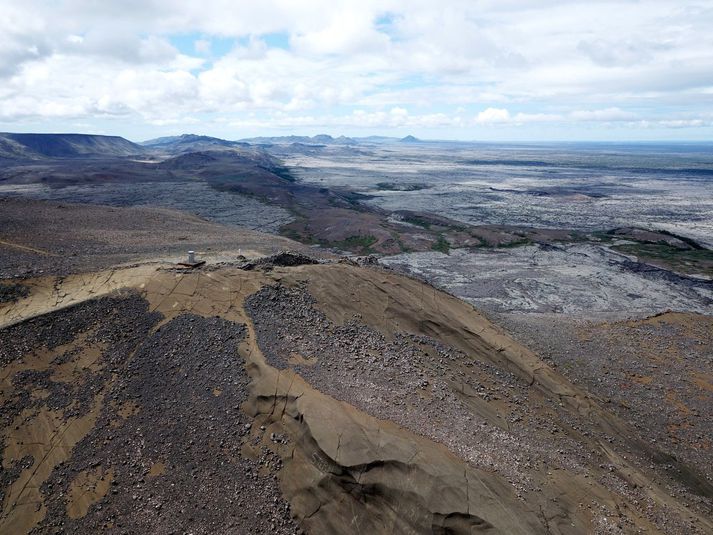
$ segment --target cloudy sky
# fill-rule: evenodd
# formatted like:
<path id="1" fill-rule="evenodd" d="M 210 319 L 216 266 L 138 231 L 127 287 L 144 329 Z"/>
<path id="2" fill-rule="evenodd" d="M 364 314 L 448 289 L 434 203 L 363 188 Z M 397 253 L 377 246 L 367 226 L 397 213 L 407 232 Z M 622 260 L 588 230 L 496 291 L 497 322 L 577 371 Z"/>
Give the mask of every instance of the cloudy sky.
<path id="1" fill-rule="evenodd" d="M 599 139 L 604 140 L 713 140 L 713 0 L 688 1 L 445 0 L 206 0 L 181 2 L 173 0 L 0 0 L 0 131 L 76 131 L 119 134 L 134 140 L 188 132 L 235 138 L 257 135 L 330 133 L 356 136 L 378 134 L 446 139 L 511 140 Z"/>

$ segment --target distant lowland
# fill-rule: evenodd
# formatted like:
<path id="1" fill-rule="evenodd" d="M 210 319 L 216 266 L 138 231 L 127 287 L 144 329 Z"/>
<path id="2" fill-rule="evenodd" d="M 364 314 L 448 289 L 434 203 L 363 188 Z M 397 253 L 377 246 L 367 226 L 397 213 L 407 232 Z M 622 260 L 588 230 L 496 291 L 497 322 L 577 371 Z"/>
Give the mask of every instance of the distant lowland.
<path id="1" fill-rule="evenodd" d="M 331 135 L 263 137 L 231 141 L 203 135 L 186 134 L 133 143 L 121 137 L 78 134 L 20 134 L 0 133 L 0 194 L 123 205 L 159 204 L 189 210 L 203 217 L 234 225 L 261 226 L 306 244 L 364 254 L 375 253 L 389 255 L 464 249 L 515 247 L 534 244 L 557 245 L 596 241 L 636 255 L 657 266 L 685 273 L 712 274 L 707 250 L 713 245 L 713 198 L 710 187 L 713 159 L 707 145 L 635 145 L 583 144 L 498 145 L 485 143 L 422 141 L 410 135 L 400 139 L 375 136 L 360 138 Z"/>
<path id="2" fill-rule="evenodd" d="M 318 249 L 360 255 L 378 254 L 384 263 L 436 283 L 479 306 L 498 312 L 533 311 L 621 313 L 663 308 L 674 303 L 701 312 L 711 307 L 713 267 L 713 156 L 707 144 L 637 144 L 581 143 L 503 144 L 418 140 L 414 136 L 353 138 L 329 135 L 264 137 L 236 140 L 187 134 L 134 143 L 120 137 L 77 134 L 0 134 L 0 195 L 117 206 L 157 206 L 178 209 L 216 223 L 270 232 Z M 601 292 L 586 291 L 585 273 L 596 273 Z M 569 288 L 569 296 L 548 294 L 549 283 Z M 479 265 L 491 267 L 484 272 L 474 267 Z"/>

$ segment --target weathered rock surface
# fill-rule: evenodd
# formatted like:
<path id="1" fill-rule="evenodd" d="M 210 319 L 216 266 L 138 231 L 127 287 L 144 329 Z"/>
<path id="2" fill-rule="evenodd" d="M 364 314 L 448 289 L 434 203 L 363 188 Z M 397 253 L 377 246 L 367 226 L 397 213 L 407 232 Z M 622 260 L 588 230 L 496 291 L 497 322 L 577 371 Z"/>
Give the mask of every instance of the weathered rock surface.
<path id="1" fill-rule="evenodd" d="M 231 266 L 182 274 L 149 264 L 95 273 L 25 280 L 29 296 L 0 306 L 4 414 L 10 415 L 3 432 L 3 490 L 10 496 L 18 479 L 32 473 L 32 497 L 26 501 L 4 498 L 1 531 L 76 532 L 225 532 L 396 533 L 708 533 L 713 530 L 710 486 L 695 468 L 663 456 L 583 388 L 573 384 L 462 301 L 421 283 L 385 270 L 333 263 L 245 271 Z"/>
<path id="2" fill-rule="evenodd" d="M 277 266 L 292 267 L 301 265 L 318 264 L 318 260 L 308 255 L 296 252 L 288 251 L 282 251 L 273 255 L 259 258 L 253 261 L 247 262 L 241 265 L 241 269 L 248 271 L 258 268 L 269 269 Z"/>

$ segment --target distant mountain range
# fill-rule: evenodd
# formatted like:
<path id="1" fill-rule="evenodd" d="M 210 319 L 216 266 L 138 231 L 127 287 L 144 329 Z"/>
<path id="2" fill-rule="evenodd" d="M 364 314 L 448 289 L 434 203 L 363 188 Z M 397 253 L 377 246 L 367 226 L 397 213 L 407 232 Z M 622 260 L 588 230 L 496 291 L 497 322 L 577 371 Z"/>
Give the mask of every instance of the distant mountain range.
<path id="1" fill-rule="evenodd" d="M 67 159 L 78 158 L 118 158 L 154 156 L 160 158 L 190 153 L 220 150 L 237 150 L 241 152 L 250 148 L 250 144 L 238 141 L 229 141 L 213 137 L 188 134 L 154 139 L 138 144 L 118 136 L 112 136 L 81 134 L 36 134 L 0 133 L 0 159 L 15 160 Z"/>
<path id="2" fill-rule="evenodd" d="M 49 134 L 17 133 L 0 133 L 0 159 L 13 160 L 26 160 L 76 158 L 121 158 L 143 156 L 165 157 L 195 152 L 222 150 L 231 150 L 239 152 L 254 150 L 266 145 L 303 145 L 312 146 L 343 145 L 356 145 L 366 143 L 417 143 L 421 141 L 410 135 L 401 139 L 382 136 L 371 136 L 360 138 L 352 138 L 343 136 L 333 137 L 329 135 L 256 137 L 234 141 L 209 136 L 189 134 L 156 138 L 139 143 L 135 143 L 118 136 L 67 133 Z"/>
<path id="3" fill-rule="evenodd" d="M 179 136 L 162 137 L 142 142 L 141 145 L 150 149 L 165 150 L 172 153 L 178 153 L 200 151 L 219 149 L 242 148 L 247 148 L 251 144 L 240 141 L 231 141 L 209 136 L 189 134 L 184 134 Z"/>
<path id="4" fill-rule="evenodd" d="M 323 134 L 312 136 L 299 136 L 295 135 L 266 137 L 258 137 L 243 139 L 242 141 L 254 144 L 289 144 L 294 143 L 327 145 L 332 144 L 355 144 L 359 143 L 356 139 L 343 136 L 335 138 L 329 135 Z"/>
<path id="5" fill-rule="evenodd" d="M 399 142 L 408 143 L 417 143 L 422 141 L 414 136 L 410 135 L 400 139 L 395 137 L 381 136 L 353 137 L 340 136 L 336 138 L 325 134 L 310 136 L 299 136 L 293 135 L 285 136 L 263 137 L 246 138 L 241 140 L 253 144 L 291 144 L 296 143 L 301 144 L 324 145 L 344 145 L 368 143 L 395 143 Z"/>

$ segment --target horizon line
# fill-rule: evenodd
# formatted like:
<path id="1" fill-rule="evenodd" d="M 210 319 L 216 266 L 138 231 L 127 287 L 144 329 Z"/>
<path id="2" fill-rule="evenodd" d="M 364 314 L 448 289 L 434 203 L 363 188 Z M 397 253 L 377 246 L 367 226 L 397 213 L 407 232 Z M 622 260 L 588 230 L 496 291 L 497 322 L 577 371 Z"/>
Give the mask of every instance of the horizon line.
<path id="1" fill-rule="evenodd" d="M 410 143 L 471 143 L 478 144 L 482 143 L 501 144 L 552 144 L 556 143 L 565 144 L 589 143 L 602 144 L 713 144 L 713 140 L 679 139 L 642 139 L 620 140 L 590 139 L 571 139 L 567 140 L 555 139 L 528 140 L 506 139 L 495 140 L 479 139 L 427 138 L 414 136 L 410 133 L 400 137 L 396 136 L 377 134 L 354 136 L 343 134 L 335 135 L 322 132 L 314 135 L 289 133 L 278 135 L 255 135 L 233 139 L 223 138 L 208 134 L 197 134 L 191 133 L 169 134 L 141 140 L 136 140 L 116 134 L 80 132 L 74 131 L 32 132 L 3 131 L 0 135 L 10 134 L 15 135 L 80 135 L 110 137 L 119 137 L 136 144 L 140 144 L 155 139 L 186 136 L 190 135 L 215 138 L 225 141 L 237 142 L 260 138 L 273 138 L 277 139 L 292 137 L 314 138 L 320 136 L 328 136 L 333 139 L 345 138 L 357 140 L 362 140 L 370 138 L 381 138 L 398 141 L 411 137 L 416 140 Z"/>

